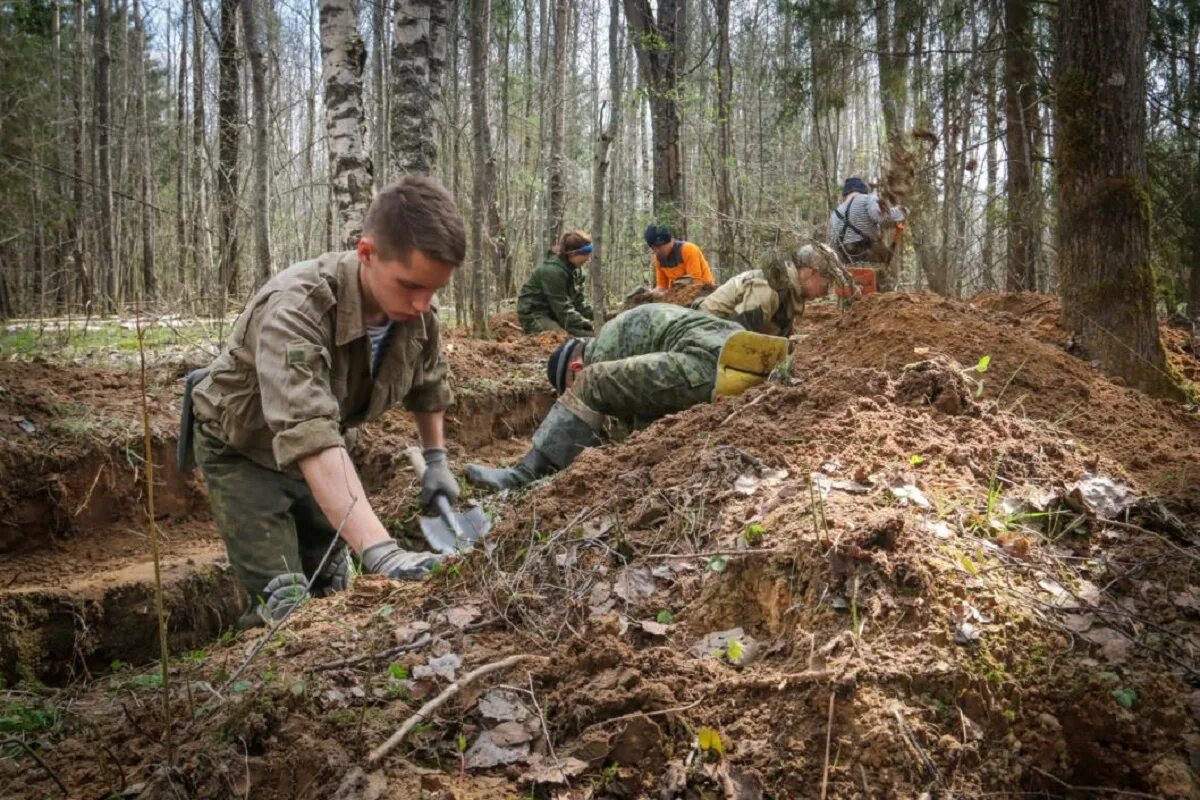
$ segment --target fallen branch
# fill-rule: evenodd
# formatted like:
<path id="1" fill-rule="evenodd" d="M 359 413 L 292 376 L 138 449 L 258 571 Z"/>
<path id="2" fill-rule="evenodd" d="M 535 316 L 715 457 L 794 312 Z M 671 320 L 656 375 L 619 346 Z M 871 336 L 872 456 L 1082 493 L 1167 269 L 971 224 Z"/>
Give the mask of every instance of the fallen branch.
<path id="1" fill-rule="evenodd" d="M 678 559 L 723 556 L 757 555 L 780 554 L 787 554 L 792 552 L 786 549 L 764 548 L 762 549 L 737 549 L 705 551 L 692 553 L 665 553 L 641 555 L 637 558 L 648 559 Z"/>
<path id="2" fill-rule="evenodd" d="M 648 712 L 640 711 L 633 712 L 595 722 L 583 729 L 579 735 L 581 737 L 586 733 L 596 728 L 641 716 L 648 717 L 661 716 L 669 714 L 677 713 L 688 710 L 697 706 L 704 702 L 704 698 L 686 705 L 652 711 Z"/>
<path id="3" fill-rule="evenodd" d="M 824 755 L 824 761 L 820 791 L 820 796 L 821 800 L 825 800 L 827 796 L 828 781 L 830 761 L 833 718 L 835 709 L 836 691 L 831 691 L 829 701 L 827 720 L 827 731 Z"/>
<path id="4" fill-rule="evenodd" d="M 432 637 L 427 633 L 421 633 L 414 641 L 375 653 L 368 653 L 342 659 L 321 663 L 312 668 L 317 671 L 324 671 L 353 666 L 369 661 L 374 662 L 390 659 L 399 654 L 420 648 L 430 642 Z"/>
<path id="5" fill-rule="evenodd" d="M 0 748 L 13 744 L 19 745 L 41 768 L 57 785 L 64 795 L 69 798 L 70 794 L 66 786 L 56 773 L 50 769 L 32 747 L 22 739 L 13 737 L 0 740 Z"/>
<path id="6" fill-rule="evenodd" d="M 1154 800 L 1162 796 L 1135 791 L 1108 787 L 1092 786 L 1079 786 L 1070 784 L 1055 776 L 1033 765 L 1032 770 L 1053 781 L 1065 789 L 1079 792 L 1112 794 L 1120 796 L 1138 798 L 1147 798 Z"/>
<path id="7" fill-rule="evenodd" d="M 807 670 L 799 672 L 782 674 L 773 674 L 757 676 L 749 676 L 733 681 L 719 683 L 722 692 L 742 688 L 773 688 L 777 690 L 782 690 L 790 683 L 803 683 L 818 682 L 837 677 L 836 673 L 831 670 Z"/>
<path id="8" fill-rule="evenodd" d="M 486 675 L 506 669 L 526 660 L 545 660 L 545 657 L 529 654 L 518 654 L 481 666 L 466 674 L 463 678 L 450 684 L 437 696 L 425 704 L 414 714 L 407 719 L 387 740 L 368 755 L 367 764 L 373 766 L 400 744 L 411 730 L 463 689 Z"/>

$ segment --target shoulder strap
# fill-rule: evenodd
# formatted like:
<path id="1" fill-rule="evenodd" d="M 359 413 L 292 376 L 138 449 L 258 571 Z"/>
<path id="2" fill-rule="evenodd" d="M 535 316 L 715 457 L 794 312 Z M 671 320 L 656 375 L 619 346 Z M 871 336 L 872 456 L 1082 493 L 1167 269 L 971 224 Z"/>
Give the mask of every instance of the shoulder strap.
<path id="1" fill-rule="evenodd" d="M 835 216 L 844 223 L 838 237 L 839 244 L 844 244 L 844 237 L 847 229 L 853 230 L 869 247 L 872 242 L 872 238 L 855 226 L 850 220 L 850 212 L 854 202 L 858 198 L 854 197 L 847 203 L 845 215 L 841 214 L 837 208 L 834 211 Z"/>

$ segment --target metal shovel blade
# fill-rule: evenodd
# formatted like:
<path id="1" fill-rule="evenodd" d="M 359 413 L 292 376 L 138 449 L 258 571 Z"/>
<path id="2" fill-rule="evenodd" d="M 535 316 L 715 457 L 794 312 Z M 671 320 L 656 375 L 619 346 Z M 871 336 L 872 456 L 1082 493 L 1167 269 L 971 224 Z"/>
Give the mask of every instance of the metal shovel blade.
<path id="1" fill-rule="evenodd" d="M 491 523 L 480 506 L 473 506 L 465 512 L 457 512 L 449 509 L 448 504 L 444 507 L 439 502 L 439 516 L 420 516 L 419 523 L 421 532 L 431 549 L 441 554 L 454 554 L 471 552 L 475 542 L 487 534 L 491 527 Z"/>

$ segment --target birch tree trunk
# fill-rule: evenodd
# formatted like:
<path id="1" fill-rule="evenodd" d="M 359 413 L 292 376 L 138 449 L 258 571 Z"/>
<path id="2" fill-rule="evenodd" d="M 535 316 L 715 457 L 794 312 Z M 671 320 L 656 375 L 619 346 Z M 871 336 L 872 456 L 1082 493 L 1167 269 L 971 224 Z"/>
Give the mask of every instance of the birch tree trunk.
<path id="1" fill-rule="evenodd" d="M 371 163 L 364 146 L 364 114 L 362 94 L 362 81 L 366 55 L 365 46 L 359 33 L 353 0 L 319 0 L 322 62 L 325 88 L 326 128 L 332 174 L 332 191 L 337 213 L 337 230 L 335 237 L 339 247 L 353 248 L 361 236 L 364 215 L 371 199 L 372 183 Z"/>
<path id="2" fill-rule="evenodd" d="M 396 0 L 392 57 L 392 83 L 390 105 L 392 171 L 401 174 L 431 174 L 437 161 L 437 140 L 435 135 L 434 110 L 441 102 L 441 77 L 446 61 L 446 29 L 451 9 L 449 0 Z"/>
<path id="3" fill-rule="evenodd" d="M 180 49 L 177 87 L 176 110 L 176 145 L 177 151 L 176 176 L 176 238 L 177 248 L 176 277 L 179 283 L 181 297 L 187 302 L 187 263 L 189 246 L 187 205 L 188 199 L 187 181 L 189 160 L 186 117 L 187 108 L 186 95 L 186 83 L 188 71 L 188 52 L 189 40 L 188 27 L 190 3 L 183 3 L 180 12 L 181 18 Z"/>
<path id="4" fill-rule="evenodd" d="M 546 183 L 547 187 L 547 217 L 543 243 L 548 250 L 562 233 L 565 209 L 564 162 L 563 152 L 565 129 L 566 61 L 567 31 L 571 0 L 555 0 L 554 13 L 554 30 L 552 62 L 550 153 Z"/>
<path id="5" fill-rule="evenodd" d="M 240 68 L 237 47 L 237 19 L 239 0 L 220 0 L 220 33 L 218 59 L 218 124 L 217 208 L 220 232 L 219 285 L 223 296 L 218 301 L 218 311 L 223 314 L 227 300 L 238 295 L 240 247 L 237 225 L 238 186 L 239 182 L 238 167 L 240 128 Z"/>
<path id="6" fill-rule="evenodd" d="M 388 100 L 390 94 L 387 83 L 387 59 L 385 55 L 387 49 L 389 16 L 391 3 L 383 1 L 372 4 L 372 38 L 371 67 L 374 90 L 374 104 L 372 146 L 372 159 L 375 187 L 377 191 L 388 183 L 391 172 L 388 148 L 389 135 Z"/>
<path id="7" fill-rule="evenodd" d="M 270 121 L 267 67 L 260 24 L 260 0 L 241 0 L 243 34 L 251 73 L 251 84 L 254 113 L 253 134 L 253 173 L 254 185 L 253 218 L 255 261 L 254 286 L 258 287 L 265 283 L 273 273 L 270 232 L 270 204 L 269 129 Z"/>
<path id="8" fill-rule="evenodd" d="M 605 204 L 605 192 L 608 188 L 609 150 L 620 129 L 622 113 L 622 75 L 619 45 L 620 15 L 620 0 L 609 0 L 609 26 L 608 47 L 611 108 L 608 125 L 600 130 L 602 120 L 597 119 L 598 131 L 594 162 L 592 210 L 592 237 L 593 251 L 589 269 L 594 316 L 593 323 L 595 332 L 598 333 L 607 316 L 604 274 L 605 241 L 604 230 Z"/>
<path id="9" fill-rule="evenodd" d="M 115 311 L 118 287 L 115 259 L 115 241 L 111 155 L 110 50 L 110 0 L 96 0 L 95 68 L 95 81 L 97 165 L 98 170 L 97 181 L 100 196 L 99 243 L 99 269 L 104 295 L 102 300 L 104 311 L 111 313 Z"/>
<path id="10" fill-rule="evenodd" d="M 137 111 L 140 127 L 140 173 L 142 276 L 143 291 L 147 300 L 152 300 L 159 294 L 155 264 L 154 233 L 156 218 L 154 211 L 153 159 L 151 144 L 149 117 L 147 110 L 147 69 L 146 62 L 149 57 L 148 44 L 143 23 L 140 0 L 134 0 L 133 7 L 136 41 L 135 49 L 138 61 L 136 68 L 137 80 Z"/>
<path id="11" fill-rule="evenodd" d="M 204 84 L 205 80 L 205 38 L 203 28 L 203 10 L 201 0 L 192 0 L 193 34 L 193 80 L 192 159 L 191 168 L 193 259 L 194 278 L 198 287 L 210 286 L 213 265 L 207 218 L 207 192 L 204 167 L 206 124 Z M 215 304 L 215 299 L 209 297 L 209 305 Z"/>
<path id="12" fill-rule="evenodd" d="M 1057 183 L 1060 213 L 1058 232 L 1064 328 L 1074 335 L 1088 358 L 1099 360 L 1103 369 L 1148 392 L 1177 399 L 1184 396 L 1167 370 L 1154 307 L 1154 281 L 1149 252 L 1150 216 L 1145 148 L 1146 118 L 1146 43 L 1149 12 L 1149 0 L 1060 0 L 1057 34 L 1058 58 L 1055 78 L 1059 129 L 1056 144 Z"/>

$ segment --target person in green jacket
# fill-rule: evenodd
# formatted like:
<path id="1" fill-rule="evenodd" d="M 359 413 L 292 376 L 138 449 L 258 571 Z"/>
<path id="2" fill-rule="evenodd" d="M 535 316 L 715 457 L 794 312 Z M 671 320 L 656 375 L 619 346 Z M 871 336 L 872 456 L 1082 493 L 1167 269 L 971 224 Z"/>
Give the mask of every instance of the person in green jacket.
<path id="1" fill-rule="evenodd" d="M 555 247 L 551 249 L 520 290 L 517 305 L 518 318 L 525 333 L 534 334 L 549 331 L 564 331 L 573 336 L 591 335 L 593 331 L 593 311 L 584 298 L 582 267 L 590 260 L 592 249 L 591 239 L 585 232 L 576 230 L 563 233 Z"/>
<path id="2" fill-rule="evenodd" d="M 711 401 L 716 393 L 719 361 L 724 345 L 734 334 L 746 332 L 738 323 L 674 304 L 650 303 L 625 311 L 606 324 L 596 338 L 571 338 L 552 353 L 547 364 L 547 376 L 560 397 L 533 435 L 532 446 L 518 464 L 501 470 L 474 463 L 466 467 L 467 480 L 478 487 L 495 490 L 521 487 L 544 475 L 566 468 L 585 447 L 596 446 L 607 436 L 610 419 L 624 429 L 639 429 L 666 415 Z"/>

